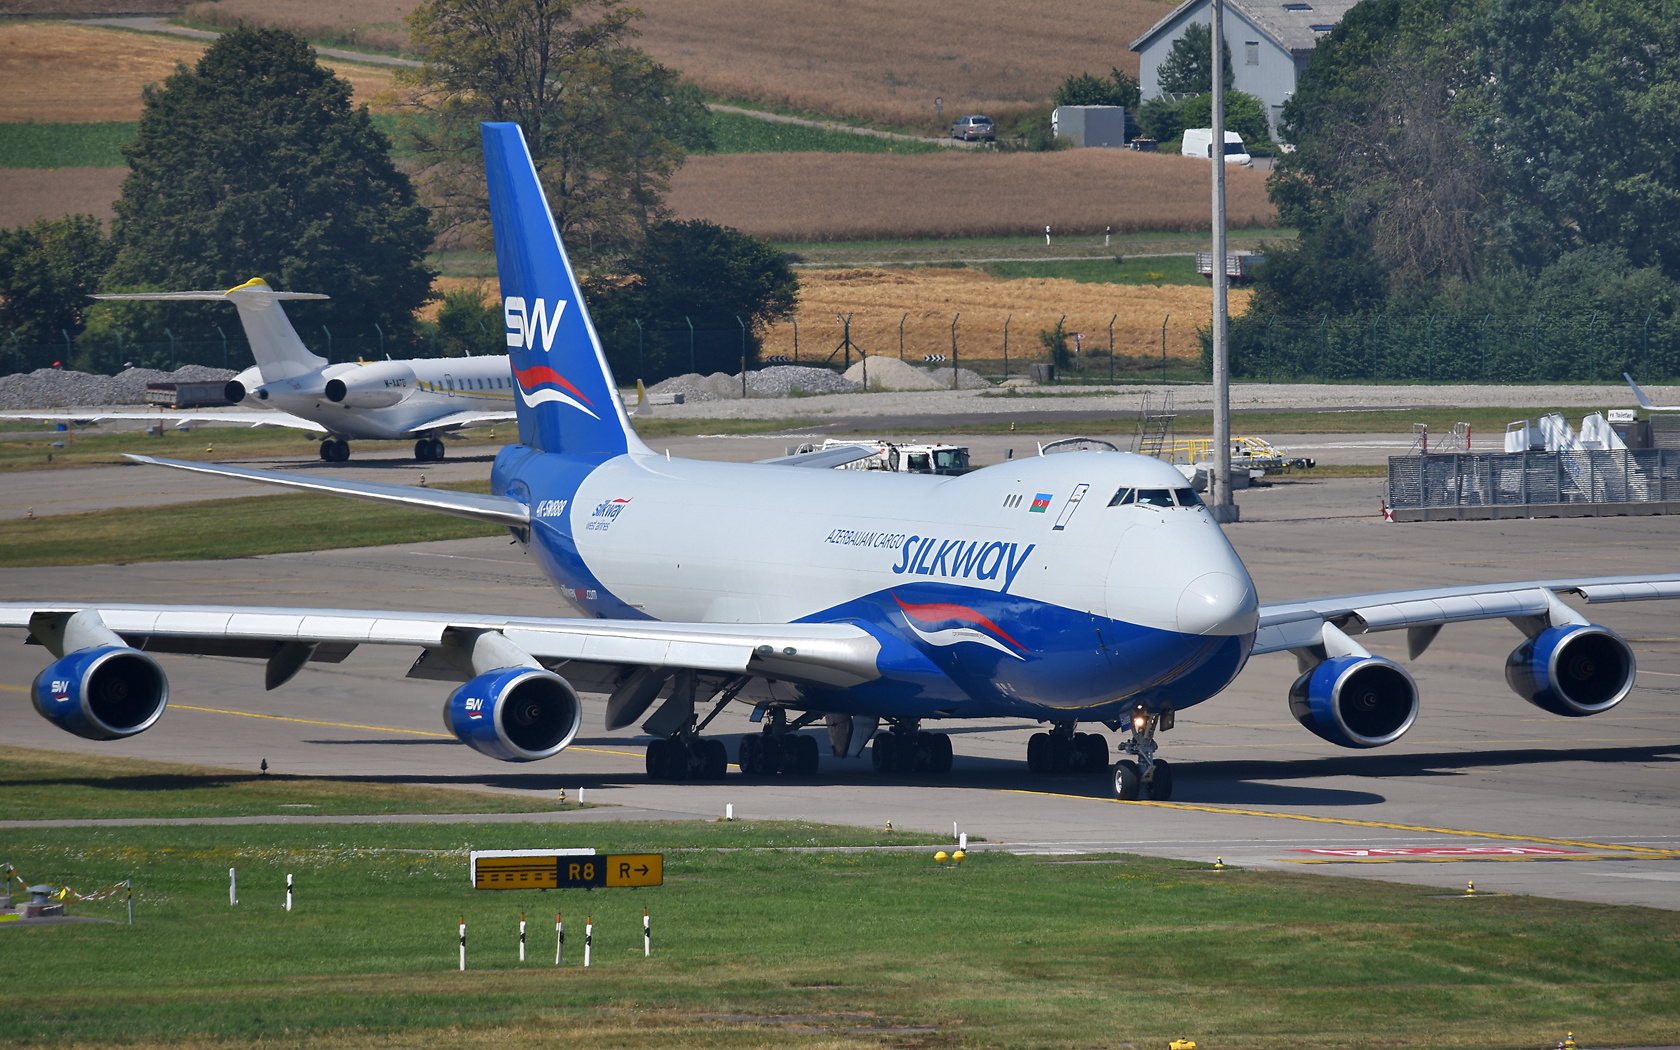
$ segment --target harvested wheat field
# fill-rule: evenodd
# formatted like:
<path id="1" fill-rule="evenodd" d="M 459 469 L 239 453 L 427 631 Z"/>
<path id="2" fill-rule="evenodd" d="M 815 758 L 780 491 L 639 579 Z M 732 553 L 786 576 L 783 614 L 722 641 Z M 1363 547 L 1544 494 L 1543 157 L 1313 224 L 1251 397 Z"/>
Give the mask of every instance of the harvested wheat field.
<path id="1" fill-rule="evenodd" d="M 1045 225 L 1066 233 L 1101 234 L 1106 226 L 1121 231 L 1209 229 L 1209 169 L 1205 160 L 1119 150 L 1088 150 L 1007 154 L 952 152 L 907 156 L 856 154 L 747 154 L 691 157 L 673 179 L 668 203 L 680 219 L 708 219 L 771 240 L 798 242 L 840 240 L 1042 235 Z M 1232 228 L 1274 225 L 1276 212 L 1265 196 L 1265 173 L 1243 168 L 1227 172 L 1228 214 Z"/>
<path id="2" fill-rule="evenodd" d="M 108 221 L 114 214 L 112 203 L 119 194 L 121 182 L 129 172 L 125 168 L 0 169 L 0 230 L 30 223 L 39 218 L 57 218 L 73 213 L 90 214 Z"/>
<path id="3" fill-rule="evenodd" d="M 1114 349 L 1117 356 L 1160 356 L 1164 323 L 1169 358 L 1194 358 L 1201 353 L 1196 330 L 1211 322 L 1211 293 L 1204 285 L 1153 287 L 1090 283 L 1061 279 L 1001 279 L 974 270 L 856 270 L 801 272 L 798 336 L 801 360 L 824 355 L 842 342 L 842 326 L 836 315 L 851 314 L 851 339 L 868 354 L 899 355 L 899 325 L 903 321 L 905 359 L 918 361 L 927 353 L 950 353 L 952 323 L 955 316 L 959 359 L 1002 358 L 1005 324 L 1008 320 L 1010 357 L 1042 357 L 1038 332 L 1054 328 L 1065 315 L 1064 332 L 1081 334 L 1084 350 L 1107 352 L 1109 321 L 1114 317 Z M 793 324 L 781 322 L 768 332 L 763 353 L 794 355 Z M 1232 289 L 1228 306 L 1233 315 L 1247 308 L 1248 291 Z"/>
<path id="4" fill-rule="evenodd" d="M 195 63 L 207 43 L 178 38 L 58 22 L 27 22 L 0 25 L 0 85 L 0 122 L 32 121 L 54 123 L 138 120 L 141 109 L 141 90 L 148 83 L 160 83 L 175 70 L 176 62 Z M 393 87 L 389 70 L 329 60 L 322 63 L 352 83 L 358 103 Z"/>
<path id="5" fill-rule="evenodd" d="M 1044 104 L 1063 77 L 1084 71 L 1103 76 L 1114 64 L 1136 76 L 1139 61 L 1126 45 L 1171 11 L 1174 4 L 1157 0 L 1067 0 L 1030 4 L 1001 0 L 969 0 L 958 8 L 904 4 L 895 0 L 816 0 L 791 7 L 782 0 L 640 0 L 639 46 L 715 95 L 946 135 L 954 117 L 979 110 L 1001 119 Z M 241 22 L 290 28 L 309 37 L 392 51 L 406 47 L 407 33 L 401 19 L 415 6 L 412 0 L 219 0 L 191 5 L 185 14 L 196 23 L 230 26 Z M 934 98 L 944 97 L 943 116 L 934 114 Z"/>

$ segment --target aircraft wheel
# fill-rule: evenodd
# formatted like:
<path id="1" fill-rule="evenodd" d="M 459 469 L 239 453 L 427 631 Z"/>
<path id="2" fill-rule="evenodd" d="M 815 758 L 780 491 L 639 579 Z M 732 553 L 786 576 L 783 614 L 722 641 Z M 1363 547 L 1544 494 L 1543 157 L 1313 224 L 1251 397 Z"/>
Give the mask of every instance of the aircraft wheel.
<path id="1" fill-rule="evenodd" d="M 1053 760 L 1052 755 L 1053 741 L 1048 733 L 1041 732 L 1033 734 L 1029 739 L 1027 750 L 1027 760 L 1029 771 L 1035 774 L 1045 774 L 1051 772 Z"/>
<path id="2" fill-rule="evenodd" d="M 423 462 L 432 459 L 429 439 L 421 439 L 416 441 L 414 448 L 414 460 Z"/>
<path id="3" fill-rule="evenodd" d="M 871 763 L 875 772 L 892 772 L 895 767 L 894 754 L 896 742 L 896 735 L 890 732 L 877 733 L 871 743 Z"/>
<path id="4" fill-rule="evenodd" d="M 1098 734 L 1082 734 L 1082 739 L 1079 743 L 1079 749 L 1084 758 L 1085 769 L 1092 773 L 1099 773 L 1109 768 L 1107 739 Z"/>
<path id="5" fill-rule="evenodd" d="M 725 777 L 728 761 L 726 746 L 720 740 L 707 740 L 702 743 L 704 759 L 704 778 L 710 780 L 721 780 Z"/>
<path id="6" fill-rule="evenodd" d="M 1150 799 L 1164 801 L 1171 798 L 1173 783 L 1173 776 L 1169 764 L 1164 760 L 1156 759 L 1148 786 L 1148 794 Z"/>
<path id="7" fill-rule="evenodd" d="M 329 462 L 333 461 L 334 443 L 331 439 L 321 441 L 318 449 L 318 453 L 321 460 Z"/>
<path id="8" fill-rule="evenodd" d="M 761 737 L 755 734 L 751 734 L 742 737 L 738 751 L 738 763 L 741 773 L 748 776 L 757 776 L 762 775 L 762 764 Z"/>
<path id="9" fill-rule="evenodd" d="M 793 759 L 790 764 L 794 775 L 805 777 L 815 776 L 820 769 L 820 756 L 816 738 L 808 736 L 789 737 L 792 744 Z"/>
<path id="10" fill-rule="evenodd" d="M 944 733 L 930 733 L 925 735 L 928 739 L 924 753 L 927 757 L 927 772 L 938 775 L 948 774 L 952 768 L 953 752 L 950 736 Z"/>
<path id="11" fill-rule="evenodd" d="M 434 438 L 429 440 L 430 452 L 430 458 L 434 461 L 441 461 L 445 459 L 446 449 L 442 439 Z"/>
<path id="12" fill-rule="evenodd" d="M 1115 763 L 1113 770 L 1114 789 L 1116 797 L 1121 800 L 1135 800 L 1139 797 L 1140 785 L 1140 776 L 1137 764 L 1130 759 L 1123 759 Z"/>
<path id="13" fill-rule="evenodd" d="M 793 755 L 792 749 L 783 739 L 766 733 L 760 737 L 760 747 L 762 755 L 762 775 L 773 776 L 791 771 Z"/>
<path id="14" fill-rule="evenodd" d="M 655 739 L 647 745 L 645 756 L 645 769 L 649 779 L 660 780 L 668 779 L 668 752 L 670 748 L 670 742 L 664 739 Z"/>

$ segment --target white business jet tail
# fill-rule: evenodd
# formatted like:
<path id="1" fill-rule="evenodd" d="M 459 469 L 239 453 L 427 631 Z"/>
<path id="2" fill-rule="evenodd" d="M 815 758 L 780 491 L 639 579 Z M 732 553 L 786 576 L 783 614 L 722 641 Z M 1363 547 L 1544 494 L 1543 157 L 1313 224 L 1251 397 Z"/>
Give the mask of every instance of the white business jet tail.
<path id="1" fill-rule="evenodd" d="M 313 372 L 325 367 L 329 362 L 305 348 L 279 303 L 283 300 L 322 300 L 330 298 L 325 294 L 274 291 L 259 277 L 227 291 L 193 291 L 150 293 L 119 293 L 95 295 L 102 300 L 175 301 L 230 301 L 235 305 L 264 383 L 272 383 Z"/>

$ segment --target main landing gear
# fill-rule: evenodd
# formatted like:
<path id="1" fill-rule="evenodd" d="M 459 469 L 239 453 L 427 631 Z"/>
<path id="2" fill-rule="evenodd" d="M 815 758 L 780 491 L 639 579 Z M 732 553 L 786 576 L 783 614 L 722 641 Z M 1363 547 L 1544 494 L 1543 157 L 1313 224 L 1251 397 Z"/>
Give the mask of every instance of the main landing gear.
<path id="1" fill-rule="evenodd" d="M 348 460 L 350 455 L 350 447 L 348 441 L 341 439 L 329 438 L 321 441 L 319 449 L 320 458 L 327 462 L 344 462 Z"/>
<path id="2" fill-rule="evenodd" d="M 1107 772 L 1108 766 L 1108 742 L 1102 735 L 1075 732 L 1076 722 L 1056 722 L 1050 732 L 1039 732 L 1029 738 L 1027 752 L 1029 770 L 1036 774 L 1095 773 Z"/>
<path id="3" fill-rule="evenodd" d="M 445 457 L 445 446 L 441 439 L 435 438 L 423 438 L 416 441 L 414 448 L 414 459 L 422 462 L 431 461 L 442 461 Z"/>
<path id="4" fill-rule="evenodd" d="M 800 735 L 795 731 L 815 721 L 819 716 L 807 714 L 794 723 L 788 723 L 784 709 L 772 708 L 766 716 L 763 733 L 742 736 L 738 752 L 738 763 L 743 774 L 752 777 L 765 777 L 778 775 L 808 777 L 816 775 L 820 766 L 818 742 L 815 737 Z"/>
<path id="5" fill-rule="evenodd" d="M 643 726 L 658 737 L 647 745 L 645 769 L 650 779 L 668 781 L 697 780 L 722 780 L 726 774 L 728 759 L 726 747 L 720 740 L 701 738 L 700 733 L 734 698 L 750 679 L 743 676 L 728 682 L 711 697 L 717 702 L 704 720 L 696 720 L 696 703 L 699 677 L 692 669 L 678 673 L 672 695 Z M 655 691 L 662 683 L 655 681 Z"/>
<path id="6" fill-rule="evenodd" d="M 1151 800 L 1166 800 L 1171 797 L 1173 781 L 1171 768 L 1165 760 L 1154 758 L 1157 746 L 1153 736 L 1157 730 L 1165 731 L 1172 728 L 1174 719 L 1172 709 L 1151 713 L 1140 706 L 1132 711 L 1131 718 L 1132 738 L 1119 746 L 1120 750 L 1135 757 L 1135 759 L 1122 758 L 1113 765 L 1113 778 L 1116 797 L 1122 800 L 1136 800 L 1146 795 Z"/>
<path id="7" fill-rule="evenodd" d="M 910 719 L 893 722 L 891 730 L 876 734 L 871 744 L 871 759 L 876 772 L 945 774 L 951 771 L 953 755 L 949 734 L 920 731 L 918 720 Z"/>

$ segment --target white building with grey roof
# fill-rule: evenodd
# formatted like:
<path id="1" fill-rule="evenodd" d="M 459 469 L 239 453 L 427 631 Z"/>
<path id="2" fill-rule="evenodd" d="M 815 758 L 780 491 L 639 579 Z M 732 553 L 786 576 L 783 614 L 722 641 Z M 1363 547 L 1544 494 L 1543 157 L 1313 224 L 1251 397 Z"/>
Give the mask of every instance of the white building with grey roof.
<path id="1" fill-rule="evenodd" d="M 1234 88 L 1262 100 L 1274 138 L 1277 137 L 1284 102 L 1293 95 L 1300 74 L 1321 39 L 1358 0 L 1224 0 L 1224 32 L 1234 71 Z M 1211 24 L 1211 0 L 1186 0 L 1129 46 L 1140 55 L 1140 84 L 1145 100 L 1161 95 L 1157 72 L 1173 46 L 1191 23 Z"/>

